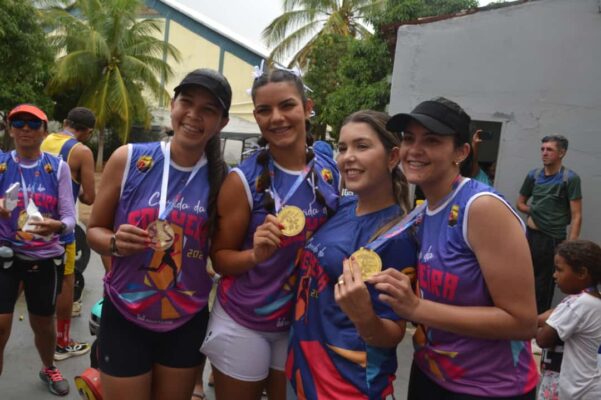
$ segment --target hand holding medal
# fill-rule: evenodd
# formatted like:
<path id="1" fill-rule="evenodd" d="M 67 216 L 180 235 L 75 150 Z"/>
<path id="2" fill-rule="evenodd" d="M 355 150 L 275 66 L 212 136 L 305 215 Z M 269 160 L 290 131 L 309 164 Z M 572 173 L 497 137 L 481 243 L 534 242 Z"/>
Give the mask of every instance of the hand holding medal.
<path id="1" fill-rule="evenodd" d="M 370 294 L 362 276 L 362 271 L 357 259 L 351 256 L 351 259 L 343 259 L 343 272 L 334 288 L 334 294 L 335 300 L 342 310 L 349 318 L 351 321 L 356 322 L 373 314 L 373 309 Z"/>

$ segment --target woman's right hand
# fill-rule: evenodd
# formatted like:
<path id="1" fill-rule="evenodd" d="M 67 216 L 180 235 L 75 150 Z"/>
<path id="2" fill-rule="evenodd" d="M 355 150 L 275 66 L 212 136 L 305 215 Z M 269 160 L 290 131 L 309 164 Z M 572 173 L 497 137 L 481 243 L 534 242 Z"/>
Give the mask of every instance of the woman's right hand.
<path id="1" fill-rule="evenodd" d="M 147 231 L 136 226 L 128 224 L 121 224 L 115 233 L 115 242 L 119 255 L 123 256 L 127 256 L 138 253 L 147 249 L 151 243 L 151 239 L 149 236 Z"/>
<path id="2" fill-rule="evenodd" d="M 270 258 L 281 245 L 282 227 L 276 216 L 270 214 L 266 217 L 264 222 L 256 230 L 253 237 L 253 256 L 255 265 L 263 262 Z"/>

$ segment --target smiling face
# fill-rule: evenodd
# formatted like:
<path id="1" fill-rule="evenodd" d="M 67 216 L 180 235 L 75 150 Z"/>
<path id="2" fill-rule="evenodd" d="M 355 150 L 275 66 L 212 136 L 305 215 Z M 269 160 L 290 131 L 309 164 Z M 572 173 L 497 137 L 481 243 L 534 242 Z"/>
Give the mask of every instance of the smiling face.
<path id="1" fill-rule="evenodd" d="M 300 93 L 295 85 L 290 82 L 285 81 L 281 82 L 270 82 L 256 89 L 254 100 L 254 116 L 264 138 L 272 146 L 278 148 L 285 148 L 306 145 L 306 128 L 305 124 L 311 113 L 313 104 L 309 99 L 304 104 Z"/>
<path id="2" fill-rule="evenodd" d="M 346 124 L 341 128 L 338 145 L 338 154 L 336 161 L 346 188 L 360 197 L 368 195 L 377 197 L 379 193 L 390 196 L 392 188 L 391 170 L 397 166 L 399 161 L 399 150 L 396 146 L 389 152 L 384 146 L 378 135 L 369 124 L 362 122 L 351 122 Z"/>
<path id="3" fill-rule="evenodd" d="M 45 125 L 38 117 L 28 113 L 21 113 L 11 116 L 9 123 L 9 135 L 13 138 L 17 151 L 39 151 L 41 144 L 47 133 Z M 34 129 L 29 126 L 29 122 L 34 124 L 39 122 L 39 128 Z M 21 125 L 19 121 L 23 121 L 26 123 L 21 127 L 15 127 L 14 125 Z"/>
<path id="4" fill-rule="evenodd" d="M 448 184 L 460 173 L 458 164 L 467 158 L 470 149 L 467 143 L 456 148 L 453 135 L 439 135 L 431 132 L 422 125 L 414 121 L 409 121 L 404 130 L 401 146 L 401 161 L 404 173 L 409 182 L 420 186 L 425 193 L 430 188 L 436 188 L 443 184 L 448 190 Z"/>
<path id="5" fill-rule="evenodd" d="M 184 87 L 181 92 L 172 100 L 171 115 L 172 127 L 174 131 L 174 140 L 181 144 L 185 147 L 200 148 L 204 149 L 208 141 L 220 131 L 228 123 L 228 118 L 223 116 L 224 111 L 217 99 L 207 90 L 199 86 Z"/>

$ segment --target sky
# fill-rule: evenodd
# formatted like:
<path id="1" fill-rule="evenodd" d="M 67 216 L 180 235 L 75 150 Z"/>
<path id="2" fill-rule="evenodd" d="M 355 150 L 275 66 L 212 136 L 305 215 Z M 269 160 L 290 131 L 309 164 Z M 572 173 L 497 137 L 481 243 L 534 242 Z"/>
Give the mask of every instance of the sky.
<path id="1" fill-rule="evenodd" d="M 261 33 L 268 24 L 282 13 L 282 0 L 222 0 L 218 1 L 212 0 L 175 0 L 180 3 L 205 15 L 211 19 L 221 24 L 236 33 L 243 36 L 252 42 L 267 47 L 261 38 Z M 481 6 L 486 5 L 494 0 L 478 0 Z"/>

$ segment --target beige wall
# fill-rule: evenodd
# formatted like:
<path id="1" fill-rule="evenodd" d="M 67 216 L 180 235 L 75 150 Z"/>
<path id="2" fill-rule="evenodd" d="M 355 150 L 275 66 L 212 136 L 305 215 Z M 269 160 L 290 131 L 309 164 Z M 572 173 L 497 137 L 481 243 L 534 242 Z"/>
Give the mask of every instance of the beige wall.
<path id="1" fill-rule="evenodd" d="M 167 60 L 174 73 L 173 78 L 164 84 L 166 89 L 171 95 L 174 88 L 188 72 L 198 68 L 208 68 L 219 70 L 220 47 L 199 36 L 173 20 L 169 20 L 169 42 L 179 50 L 181 58 L 179 64 L 170 56 Z M 252 112 L 253 108 L 251 98 L 247 93 L 252 84 L 252 71 L 254 66 L 228 52 L 224 52 L 223 72 L 232 87 L 233 96 L 231 109 L 229 113 L 254 122 Z M 159 35 L 164 36 L 164 32 Z M 153 104 L 158 105 L 153 100 Z"/>
<path id="2" fill-rule="evenodd" d="M 232 99 L 231 114 L 236 115 L 242 118 L 250 120 L 254 122 L 254 118 L 252 113 L 253 107 L 251 96 L 248 92 L 252 86 L 253 80 L 252 72 L 254 67 L 229 52 L 225 52 L 223 72 L 232 87 L 233 97 Z"/>

